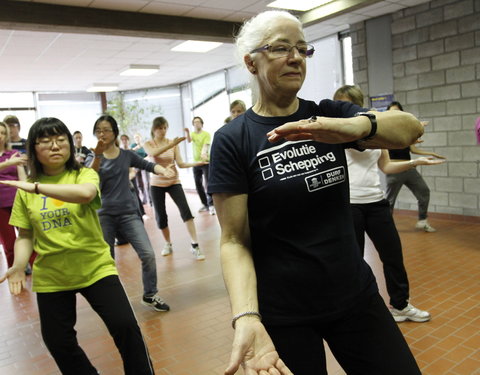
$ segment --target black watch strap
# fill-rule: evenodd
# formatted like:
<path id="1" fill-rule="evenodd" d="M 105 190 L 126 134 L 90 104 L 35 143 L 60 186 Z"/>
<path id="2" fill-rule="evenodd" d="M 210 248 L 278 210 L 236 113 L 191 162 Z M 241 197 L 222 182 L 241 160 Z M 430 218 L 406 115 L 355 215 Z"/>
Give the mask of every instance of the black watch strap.
<path id="1" fill-rule="evenodd" d="M 370 132 L 366 137 L 359 140 L 360 141 L 365 141 L 374 137 L 377 131 L 377 122 L 375 114 L 374 114 L 370 112 L 359 112 L 354 115 L 356 116 L 364 116 L 369 118 L 371 124 L 371 128 Z"/>

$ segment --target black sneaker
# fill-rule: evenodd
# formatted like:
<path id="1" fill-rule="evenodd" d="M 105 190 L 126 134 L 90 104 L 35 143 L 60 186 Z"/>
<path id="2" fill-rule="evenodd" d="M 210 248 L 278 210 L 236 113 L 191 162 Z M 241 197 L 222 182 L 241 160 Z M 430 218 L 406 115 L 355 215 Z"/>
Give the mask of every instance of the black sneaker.
<path id="1" fill-rule="evenodd" d="M 170 310 L 170 308 L 165 302 L 164 300 L 157 295 L 150 297 L 143 296 L 141 303 L 146 306 L 150 306 L 156 311 L 164 312 Z"/>

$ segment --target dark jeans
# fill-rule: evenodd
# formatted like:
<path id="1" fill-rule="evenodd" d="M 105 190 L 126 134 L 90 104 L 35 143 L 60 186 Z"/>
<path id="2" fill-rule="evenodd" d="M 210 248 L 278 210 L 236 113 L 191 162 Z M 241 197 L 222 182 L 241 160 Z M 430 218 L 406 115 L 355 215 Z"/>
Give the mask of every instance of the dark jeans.
<path id="1" fill-rule="evenodd" d="M 211 196 L 205 193 L 208 191 L 208 185 L 209 165 L 201 166 L 193 167 L 193 171 L 196 189 L 198 194 L 201 201 L 204 206 L 213 206 L 213 200 Z"/>
<path id="2" fill-rule="evenodd" d="M 141 261 L 142 265 L 142 277 L 144 292 L 144 296 L 154 296 L 157 292 L 157 274 L 155 254 L 141 218 L 137 212 L 133 214 L 113 215 L 103 214 L 99 215 L 100 222 L 105 240 L 109 245 L 113 258 L 114 254 L 114 244 L 117 231 L 121 232 L 126 241 L 133 247 Z"/>
<path id="3" fill-rule="evenodd" d="M 386 199 L 389 201 L 391 210 L 393 212 L 394 205 L 401 188 L 404 184 L 413 194 L 418 202 L 418 216 L 419 220 L 423 220 L 427 218 L 427 214 L 430 196 L 430 190 L 419 172 L 415 168 L 399 173 L 386 175 Z"/>
<path id="4" fill-rule="evenodd" d="M 327 342 L 334 356 L 348 375 L 421 375 L 419 368 L 402 334 L 379 294 L 375 293 L 342 318 L 334 321 L 313 323 L 309 325 L 295 326 L 284 326 L 266 327 L 281 358 L 295 375 L 327 375 L 325 352 L 323 340 Z"/>
<path id="5" fill-rule="evenodd" d="M 76 323 L 76 293 L 82 294 L 106 325 L 123 359 L 125 375 L 153 375 L 154 371 L 147 349 L 133 311 L 117 275 L 108 276 L 85 288 L 77 290 L 47 293 L 37 293 L 37 300 L 40 318 L 42 336 L 45 343 L 63 375 L 93 375 L 98 373 L 84 353 L 78 343 L 74 327 Z"/>
<path id="6" fill-rule="evenodd" d="M 401 241 L 392 216 L 390 210 L 388 201 L 384 200 L 367 204 L 351 204 L 357 241 L 363 257 L 365 241 L 365 231 L 372 241 L 376 249 L 383 264 L 383 269 L 387 288 L 390 298 L 390 304 L 397 309 L 402 309 L 407 306 L 409 297 L 409 284 L 406 270 L 404 266 Z"/>
<path id="7" fill-rule="evenodd" d="M 168 217 L 165 204 L 166 193 L 169 193 L 172 199 L 179 209 L 182 219 L 185 222 L 193 218 L 184 192 L 181 184 L 177 184 L 167 187 L 151 186 L 151 193 L 153 204 L 155 211 L 156 221 L 159 228 L 163 229 L 168 227 Z"/>

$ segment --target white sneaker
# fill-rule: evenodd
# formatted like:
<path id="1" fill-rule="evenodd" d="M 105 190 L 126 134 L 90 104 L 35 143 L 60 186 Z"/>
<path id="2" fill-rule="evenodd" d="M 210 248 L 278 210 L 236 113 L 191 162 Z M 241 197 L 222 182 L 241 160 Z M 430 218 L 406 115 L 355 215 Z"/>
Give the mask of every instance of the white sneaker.
<path id="1" fill-rule="evenodd" d="M 402 322 L 408 320 L 415 322 L 425 322 L 430 320 L 431 316 L 429 312 L 418 309 L 409 303 L 403 310 L 399 310 L 392 307 L 390 309 L 391 314 L 396 322 Z"/>
<path id="2" fill-rule="evenodd" d="M 216 215 L 216 211 L 214 206 L 210 206 L 209 209 L 210 216 L 211 215 Z"/>
<path id="3" fill-rule="evenodd" d="M 191 251 L 194 256 L 195 256 L 196 260 L 200 261 L 205 259 L 205 255 L 204 254 L 200 248 L 199 246 L 195 247 L 191 246 Z"/>
<path id="4" fill-rule="evenodd" d="M 436 232 L 436 229 L 431 226 L 430 225 L 426 219 L 422 220 L 420 220 L 415 224 L 416 229 L 421 229 L 425 231 L 426 232 Z"/>
<path id="5" fill-rule="evenodd" d="M 166 242 L 161 252 L 162 257 L 163 256 L 167 256 L 171 254 L 173 250 L 172 245 L 171 243 L 167 242 Z"/>

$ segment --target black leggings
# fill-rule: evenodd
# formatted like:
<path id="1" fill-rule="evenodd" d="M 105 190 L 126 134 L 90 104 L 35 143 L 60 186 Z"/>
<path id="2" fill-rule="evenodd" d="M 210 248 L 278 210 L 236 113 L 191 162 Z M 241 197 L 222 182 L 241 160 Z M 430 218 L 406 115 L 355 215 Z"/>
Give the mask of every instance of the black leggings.
<path id="1" fill-rule="evenodd" d="M 184 192 L 181 184 L 175 184 L 168 187 L 151 186 L 151 193 L 157 224 L 160 230 L 168 227 L 168 217 L 165 203 L 166 193 L 169 193 L 172 199 L 178 208 L 183 221 L 185 222 L 193 218 Z"/>
<path id="2" fill-rule="evenodd" d="M 363 256 L 364 252 L 365 238 L 365 231 L 372 241 L 382 261 L 387 290 L 390 297 L 390 304 L 395 308 L 401 310 L 407 306 L 409 298 L 409 283 L 406 270 L 404 266 L 401 241 L 393 219 L 388 201 L 385 199 L 377 202 L 364 204 L 351 204 L 357 241 Z"/>
<path id="3" fill-rule="evenodd" d="M 327 375 L 326 360 L 323 339 L 327 342 L 333 354 L 346 373 L 352 375 L 421 375 L 419 368 L 401 332 L 384 303 L 379 294 L 376 293 L 357 306 L 345 316 L 335 321 L 313 323 L 308 325 L 294 326 L 266 326 L 280 357 L 295 375 Z"/>
<path id="4" fill-rule="evenodd" d="M 84 353 L 78 343 L 74 327 L 76 322 L 76 293 L 82 294 L 92 307 L 104 321 L 123 359 L 125 375 L 154 375 L 154 370 L 148 352 L 135 316 L 118 276 L 108 276 L 85 288 L 76 290 L 47 293 L 37 293 L 37 300 L 40 318 L 42 336 L 45 343 L 63 375 L 94 375 L 99 374 Z"/>

